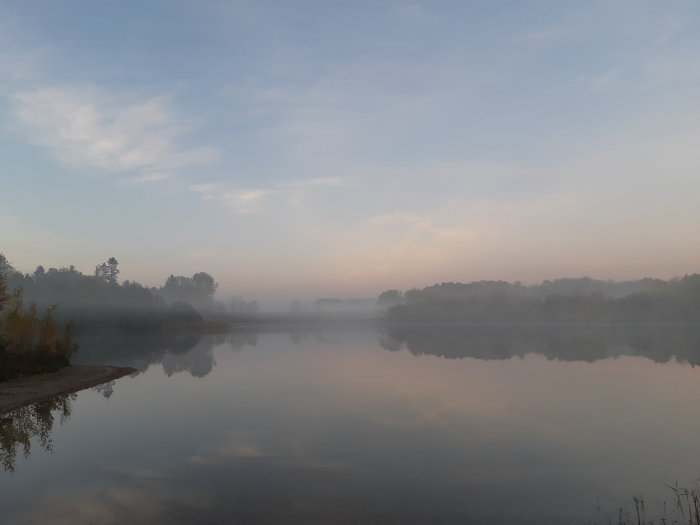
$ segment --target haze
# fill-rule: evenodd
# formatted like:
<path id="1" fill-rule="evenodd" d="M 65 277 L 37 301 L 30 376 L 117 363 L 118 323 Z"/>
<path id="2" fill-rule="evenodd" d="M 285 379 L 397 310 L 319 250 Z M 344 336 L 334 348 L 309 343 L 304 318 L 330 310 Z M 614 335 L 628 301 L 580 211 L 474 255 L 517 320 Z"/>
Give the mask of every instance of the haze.
<path id="1" fill-rule="evenodd" d="M 59 2 L 6 2 L 0 8 L 0 176 L 0 248 L 20 271 L 71 265 L 91 274 L 96 263 L 116 255 L 123 277 L 158 287 L 169 274 L 211 273 L 220 284 L 218 293 L 267 298 L 360 297 L 444 281 L 499 279 L 532 283 L 557 277 L 586 275 L 604 279 L 668 278 L 696 271 L 700 255 L 700 186 L 699 3 L 692 1 L 656 2 L 264 2 Z"/>

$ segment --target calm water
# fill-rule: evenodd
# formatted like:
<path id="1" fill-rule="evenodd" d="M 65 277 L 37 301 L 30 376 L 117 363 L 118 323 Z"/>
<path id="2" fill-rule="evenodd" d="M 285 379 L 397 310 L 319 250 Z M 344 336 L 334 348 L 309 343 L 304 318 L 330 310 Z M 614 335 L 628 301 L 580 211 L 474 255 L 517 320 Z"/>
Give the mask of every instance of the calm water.
<path id="1" fill-rule="evenodd" d="M 140 373 L 95 390 L 88 390 L 55 403 L 21 411 L 1 422 L 0 521 L 4 523 L 605 523 L 621 507 L 630 508 L 632 496 L 643 492 L 649 515 L 672 497 L 665 483 L 693 484 L 700 473 L 700 370 L 690 365 L 700 353 L 700 336 L 680 329 L 612 331 L 603 329 L 488 329 L 378 332 L 370 329 L 361 330 L 84 340 L 78 362 L 123 364 L 137 367 Z M 22 442 L 28 440 L 31 449 L 25 458 Z"/>

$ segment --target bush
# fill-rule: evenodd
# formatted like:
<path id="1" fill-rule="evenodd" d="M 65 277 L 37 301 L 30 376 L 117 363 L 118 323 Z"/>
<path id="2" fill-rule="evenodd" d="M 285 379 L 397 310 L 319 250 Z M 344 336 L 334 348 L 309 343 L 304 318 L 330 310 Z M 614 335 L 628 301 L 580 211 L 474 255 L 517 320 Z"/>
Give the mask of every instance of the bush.
<path id="1" fill-rule="evenodd" d="M 70 357 L 77 349 L 77 345 L 73 341 L 70 324 L 60 325 L 55 320 L 55 307 L 50 308 L 41 316 L 35 304 L 25 308 L 22 297 L 22 291 L 18 290 L 10 294 L 6 292 L 3 276 L 0 276 L 0 381 L 5 381 L 21 375 L 52 372 L 70 364 Z"/>

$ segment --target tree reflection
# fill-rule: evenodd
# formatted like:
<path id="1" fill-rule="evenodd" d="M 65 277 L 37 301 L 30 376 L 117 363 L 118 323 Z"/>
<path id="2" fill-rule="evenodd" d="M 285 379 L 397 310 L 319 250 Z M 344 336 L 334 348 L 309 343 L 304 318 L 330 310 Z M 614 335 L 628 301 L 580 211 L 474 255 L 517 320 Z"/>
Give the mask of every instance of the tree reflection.
<path id="1" fill-rule="evenodd" d="M 233 332 L 229 334 L 229 342 L 232 352 L 240 352 L 247 346 L 255 347 L 258 343 L 259 336 L 257 332 L 253 331 L 248 331 L 244 332 Z"/>
<path id="2" fill-rule="evenodd" d="M 78 395 L 74 393 L 56 396 L 50 400 L 17 408 L 0 416 L 0 464 L 5 471 L 14 472 L 16 467 L 16 457 L 21 448 L 26 459 L 30 454 L 32 439 L 36 438 L 42 449 L 50 452 L 53 448 L 51 434 L 57 415 L 61 426 L 69 419 L 72 411 L 72 403 Z"/>
<path id="3" fill-rule="evenodd" d="M 433 355 L 450 359 L 474 358 L 488 360 L 522 357 L 528 354 L 540 354 L 552 360 L 593 362 L 602 359 L 625 355 L 646 357 L 656 362 L 666 362 L 674 358 L 679 362 L 700 366 L 700 327 L 684 325 L 552 326 L 449 326 L 387 326 L 379 339 L 380 346 L 386 350 L 395 351 L 405 348 L 414 355 Z"/>
<path id="4" fill-rule="evenodd" d="M 186 372 L 197 378 L 206 377 L 216 365 L 214 353 L 215 347 L 229 344 L 234 352 L 242 351 L 245 347 L 255 347 L 258 342 L 258 331 L 239 331 L 216 334 L 206 334 L 184 331 L 158 333 L 130 334 L 84 335 L 79 338 L 80 349 L 75 359 L 79 361 L 100 364 L 131 367 L 143 373 L 151 366 L 160 364 L 167 376 L 175 374 Z"/>

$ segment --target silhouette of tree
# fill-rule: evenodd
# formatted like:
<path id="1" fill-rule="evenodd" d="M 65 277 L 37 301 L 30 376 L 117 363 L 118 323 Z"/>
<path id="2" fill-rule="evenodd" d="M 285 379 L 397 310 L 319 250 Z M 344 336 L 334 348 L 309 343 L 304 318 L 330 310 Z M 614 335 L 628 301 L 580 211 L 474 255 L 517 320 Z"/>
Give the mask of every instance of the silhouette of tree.
<path id="1" fill-rule="evenodd" d="M 119 273 L 118 262 L 113 256 L 110 259 L 96 266 L 94 275 L 97 280 L 109 284 L 117 284 L 117 277 Z"/>
<path id="2" fill-rule="evenodd" d="M 695 274 L 668 281 L 649 279 L 624 282 L 600 281 L 587 278 L 544 281 L 540 285 L 526 286 L 499 281 L 480 281 L 469 283 L 442 283 L 420 289 L 407 290 L 403 295 L 403 302 L 390 307 L 387 312 L 387 321 L 398 323 L 426 322 L 459 323 L 651 323 L 672 322 L 697 323 L 700 319 L 700 275 Z M 397 297 L 390 291 L 385 293 L 390 297 Z"/>
<path id="3" fill-rule="evenodd" d="M 213 309 L 214 304 L 214 294 L 218 286 L 213 277 L 207 273 L 203 272 L 195 273 L 191 278 L 180 276 L 170 275 L 163 286 L 159 291 L 160 295 L 169 303 L 176 302 L 186 302 L 199 309 L 204 310 L 209 310 Z"/>
<path id="4" fill-rule="evenodd" d="M 4 255 L 4 254 L 0 253 L 0 277 L 8 277 L 10 274 L 15 272 L 15 270 Z"/>
<path id="5" fill-rule="evenodd" d="M 230 300 L 231 313 L 255 313 L 260 310 L 258 302 L 256 300 L 248 301 L 240 296 L 235 296 Z"/>
<path id="6" fill-rule="evenodd" d="M 387 308 L 399 304 L 403 301 L 403 295 L 401 291 L 393 289 L 384 292 L 379 295 L 377 302 L 381 307 Z"/>
<path id="7" fill-rule="evenodd" d="M 39 264 L 36 268 L 32 275 L 35 281 L 37 281 L 41 279 L 45 276 L 46 272 L 43 266 Z"/>
<path id="8" fill-rule="evenodd" d="M 213 298 L 213 297 L 218 286 L 213 277 L 207 273 L 203 272 L 200 272 L 193 275 L 192 280 L 194 287 L 207 297 Z"/>
<path id="9" fill-rule="evenodd" d="M 118 262 L 113 256 L 106 262 L 106 277 L 108 282 L 115 284 L 117 283 L 117 279 L 119 272 L 118 266 Z"/>

